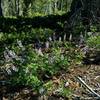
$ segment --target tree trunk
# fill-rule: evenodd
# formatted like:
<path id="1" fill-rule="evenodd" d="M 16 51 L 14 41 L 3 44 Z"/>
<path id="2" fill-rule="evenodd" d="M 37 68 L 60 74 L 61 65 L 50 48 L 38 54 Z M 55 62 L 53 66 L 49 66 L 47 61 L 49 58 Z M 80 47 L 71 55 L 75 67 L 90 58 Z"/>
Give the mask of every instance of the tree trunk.
<path id="1" fill-rule="evenodd" d="M 77 16 L 80 15 L 82 15 L 80 17 L 83 18 L 81 19 L 86 21 L 85 25 L 86 23 L 86 25 L 92 23 L 97 23 L 98 21 L 97 17 L 100 15 L 100 14 L 97 13 L 100 12 L 100 0 L 73 0 L 71 4 L 69 17 L 70 21 L 72 20 L 76 18 L 75 16 L 79 17 Z M 79 8 L 81 10 L 80 13 L 82 14 L 77 14 L 80 12 L 78 12 Z M 72 18 L 73 15 L 73 19 Z"/>
<path id="2" fill-rule="evenodd" d="M 0 16 L 3 16 L 1 4 L 1 0 L 0 1 Z"/>

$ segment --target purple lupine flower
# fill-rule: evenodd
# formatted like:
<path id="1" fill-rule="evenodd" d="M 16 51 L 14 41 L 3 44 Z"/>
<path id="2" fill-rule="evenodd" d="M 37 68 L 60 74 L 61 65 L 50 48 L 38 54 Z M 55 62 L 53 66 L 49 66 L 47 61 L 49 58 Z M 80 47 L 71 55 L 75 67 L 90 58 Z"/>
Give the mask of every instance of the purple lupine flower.
<path id="1" fill-rule="evenodd" d="M 53 41 L 56 41 L 56 37 L 54 32 L 53 35 Z"/>
<path id="2" fill-rule="evenodd" d="M 84 43 L 84 38 L 82 33 L 80 34 L 80 38 L 79 45 L 80 45 Z"/>
<path id="3" fill-rule="evenodd" d="M 18 68 L 16 66 L 12 65 L 11 67 L 13 71 L 18 72 Z"/>
<path id="4" fill-rule="evenodd" d="M 9 68 L 5 70 L 7 71 L 8 75 L 12 75 L 11 69 L 10 70 Z"/>
<path id="5" fill-rule="evenodd" d="M 64 41 L 66 41 L 66 34 L 64 34 Z"/>
<path id="6" fill-rule="evenodd" d="M 10 57 L 9 56 L 5 50 L 4 52 L 4 57 L 7 62 L 12 61 L 12 58 Z"/>
<path id="7" fill-rule="evenodd" d="M 53 38 L 49 37 L 49 41 L 52 41 L 52 39 Z"/>
<path id="8" fill-rule="evenodd" d="M 36 47 L 35 51 L 39 54 L 37 55 L 43 56 L 43 54 L 41 48 L 37 49 Z"/>
<path id="9" fill-rule="evenodd" d="M 49 41 L 46 41 L 45 46 L 47 49 L 48 49 L 50 45 Z"/>
<path id="10" fill-rule="evenodd" d="M 70 34 L 69 39 L 70 42 L 72 39 L 72 34 Z"/>
<path id="11" fill-rule="evenodd" d="M 17 40 L 17 44 L 18 44 L 21 49 L 22 47 L 22 50 L 25 50 L 24 46 L 22 44 L 21 40 Z"/>
<path id="12" fill-rule="evenodd" d="M 61 42 L 61 37 L 59 37 L 59 42 Z"/>

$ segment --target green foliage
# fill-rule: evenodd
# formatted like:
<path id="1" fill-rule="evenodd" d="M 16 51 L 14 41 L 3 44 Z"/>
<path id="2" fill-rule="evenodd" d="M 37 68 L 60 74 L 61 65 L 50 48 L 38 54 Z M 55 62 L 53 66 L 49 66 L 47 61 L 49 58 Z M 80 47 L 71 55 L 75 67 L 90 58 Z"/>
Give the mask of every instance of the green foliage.
<path id="1" fill-rule="evenodd" d="M 52 81 L 47 81 L 49 82 L 44 83 L 43 87 L 47 90 L 47 94 L 53 91 L 54 87 L 54 85 Z"/>
<path id="2" fill-rule="evenodd" d="M 100 36 L 93 36 L 89 37 L 87 41 L 87 45 L 92 48 L 99 49 L 100 49 Z"/>
<path id="3" fill-rule="evenodd" d="M 73 34 L 75 37 L 80 35 L 80 33 L 84 33 L 86 29 L 86 27 L 80 22 L 78 22 L 78 25 L 74 26 L 72 30 L 73 30 Z"/>
<path id="4" fill-rule="evenodd" d="M 63 97 L 70 97 L 72 92 L 69 88 L 64 86 L 64 84 L 66 83 L 62 82 L 57 90 L 58 94 L 56 95 L 59 95 Z"/>
<path id="5" fill-rule="evenodd" d="M 13 78 L 11 77 L 12 84 L 13 83 L 27 85 L 31 86 L 36 88 L 37 86 L 41 85 L 43 81 L 42 78 L 43 75 L 49 75 L 49 77 L 55 74 L 61 69 L 65 67 L 66 69 L 68 65 L 67 56 L 65 56 L 62 60 L 61 55 L 62 57 L 60 50 L 61 49 L 52 49 L 50 54 L 48 54 L 44 53 L 44 56 L 41 56 L 37 54 L 34 50 L 33 51 L 31 47 L 29 50 L 28 48 L 29 53 L 28 51 L 27 59 L 24 64 L 24 65 L 20 63 L 16 64 L 21 66 L 20 67 L 20 68 L 18 73 L 13 76 Z"/>
<path id="6" fill-rule="evenodd" d="M 16 33 L 20 33 L 24 32 L 27 33 L 29 32 L 30 34 L 33 28 L 36 29 L 42 28 L 43 29 L 49 28 L 50 29 L 54 29 L 52 30 L 57 29 L 62 30 L 62 25 L 63 25 L 62 21 L 63 23 L 66 19 L 67 14 L 59 15 L 55 15 L 51 14 L 53 15 L 41 16 L 37 16 L 29 18 L 23 17 L 14 18 L 13 16 L 13 18 L 7 17 L 9 18 L 5 17 L 0 17 L 0 23 L 1 31 L 8 34 L 9 33 L 13 33 L 18 32 Z"/>
<path id="7" fill-rule="evenodd" d="M 48 38 L 51 34 L 52 36 L 53 30 L 51 30 L 47 28 L 43 29 L 41 28 L 37 29 L 39 28 L 35 29 L 32 29 L 31 33 L 27 36 L 31 38 L 33 37 L 34 39 L 38 39 L 43 41 L 47 39 L 47 36 Z"/>
<path id="8" fill-rule="evenodd" d="M 6 0 L 5 1 L 1 1 L 1 5 L 3 5 L 2 7 L 2 11 L 4 16 L 14 16 L 18 17 L 19 16 L 30 17 L 40 15 L 56 14 L 62 14 L 68 12 L 70 9 L 70 7 L 72 0 L 9 0 L 11 1 Z"/>
<path id="9" fill-rule="evenodd" d="M 50 34 L 51 36 L 54 31 L 50 29 L 46 28 L 45 29 L 39 28 L 35 28 L 37 29 L 32 29 L 31 32 L 25 32 L 27 33 L 23 32 L 19 33 L 15 32 L 5 33 L 0 33 L 0 42 L 2 42 L 2 44 L 6 44 L 4 43 L 10 44 L 15 43 L 16 45 L 16 41 L 19 40 L 23 41 L 25 43 L 26 41 L 26 43 L 32 40 L 34 43 L 35 39 L 38 39 L 44 41 L 47 39 L 48 36 L 49 38 Z"/>
<path id="10" fill-rule="evenodd" d="M 70 65 L 73 64 L 80 64 L 79 62 L 81 61 L 82 57 L 82 56 L 81 52 L 77 49 L 70 43 L 66 42 L 67 43 L 60 42 L 60 45 L 59 42 L 55 42 L 52 46 L 54 46 L 47 52 L 43 51 L 43 56 L 39 55 L 36 50 L 32 48 L 32 45 L 28 45 L 24 48 L 26 48 L 25 51 L 21 51 L 22 50 L 17 48 L 19 47 L 12 47 L 15 52 L 19 55 L 19 54 L 23 54 L 24 53 L 25 57 L 24 62 L 16 61 L 14 61 L 15 65 L 17 65 L 19 69 L 19 71 L 13 75 L 10 79 L 13 85 L 14 84 L 16 85 L 19 84 L 31 86 L 34 88 L 32 89 L 39 90 L 41 86 L 44 86 L 45 79 L 44 81 L 43 78 L 44 77 L 48 78 L 47 79 L 58 73 L 59 71 L 63 70 L 67 70 Z M 63 45 L 63 47 L 59 47 L 61 46 L 62 43 Z M 46 88 L 47 87 L 51 88 L 48 86 L 46 84 Z M 76 50 L 76 51 L 74 50 L 75 48 Z M 24 52 L 22 53 L 20 52 Z"/>
<path id="11" fill-rule="evenodd" d="M 96 32 L 97 30 L 97 26 L 95 25 L 94 27 L 93 25 L 91 26 L 90 27 L 91 32 Z"/>

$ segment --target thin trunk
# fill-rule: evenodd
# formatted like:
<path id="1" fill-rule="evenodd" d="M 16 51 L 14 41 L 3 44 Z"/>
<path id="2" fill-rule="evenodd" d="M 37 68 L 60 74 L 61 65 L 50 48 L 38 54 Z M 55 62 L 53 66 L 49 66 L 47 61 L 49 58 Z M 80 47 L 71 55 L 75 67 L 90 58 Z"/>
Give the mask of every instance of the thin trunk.
<path id="1" fill-rule="evenodd" d="M 54 6 L 54 13 L 58 12 L 57 11 L 57 1 L 55 1 Z"/>
<path id="2" fill-rule="evenodd" d="M 62 0 L 61 5 L 61 12 L 63 9 L 63 0 Z"/>
<path id="3" fill-rule="evenodd" d="M 0 16 L 3 16 L 1 4 L 1 0 L 0 1 Z"/>
<path id="4" fill-rule="evenodd" d="M 17 16 L 19 16 L 19 7 L 20 3 L 19 5 L 19 0 L 18 1 L 18 7 Z"/>
<path id="5" fill-rule="evenodd" d="M 50 1 L 49 8 L 49 14 L 52 14 L 52 5 Z"/>

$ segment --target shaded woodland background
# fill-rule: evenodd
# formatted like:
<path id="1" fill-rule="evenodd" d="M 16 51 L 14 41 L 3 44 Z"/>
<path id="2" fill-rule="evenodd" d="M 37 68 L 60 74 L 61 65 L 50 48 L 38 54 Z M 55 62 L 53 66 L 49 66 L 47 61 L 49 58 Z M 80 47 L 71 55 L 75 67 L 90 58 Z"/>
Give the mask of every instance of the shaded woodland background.
<path id="1" fill-rule="evenodd" d="M 20 32 L 21 28 L 20 26 L 22 26 L 22 30 L 24 31 L 23 27 L 25 27 L 25 26 L 30 28 L 31 27 L 35 28 L 42 27 L 47 27 L 54 28 L 58 27 L 59 31 L 61 27 L 58 23 L 59 22 L 63 24 L 66 20 L 71 28 L 72 27 L 78 23 L 80 20 L 80 22 L 82 21 L 84 26 L 85 23 L 87 25 L 92 24 L 99 23 L 100 10 L 99 3 L 100 5 L 100 1 L 98 0 L 93 0 L 89 1 L 83 0 L 76 0 L 78 1 L 72 0 L 73 1 L 69 0 L 65 1 L 64 0 L 60 1 L 54 0 L 56 1 L 50 0 L 52 1 L 39 0 L 41 1 L 29 0 L 17 0 L 19 1 L 11 0 L 7 0 L 3 1 L 1 0 L 0 12 L 1 20 L 0 22 L 1 26 L 1 31 L 7 31 L 9 32 L 12 27 L 12 30 L 11 31 L 15 30 L 13 29 L 14 27 L 16 31 L 17 30 L 19 30 Z M 6 29 L 8 28 L 4 25 L 7 25 L 9 30 Z M 67 24 L 66 27 L 68 27 Z"/>

